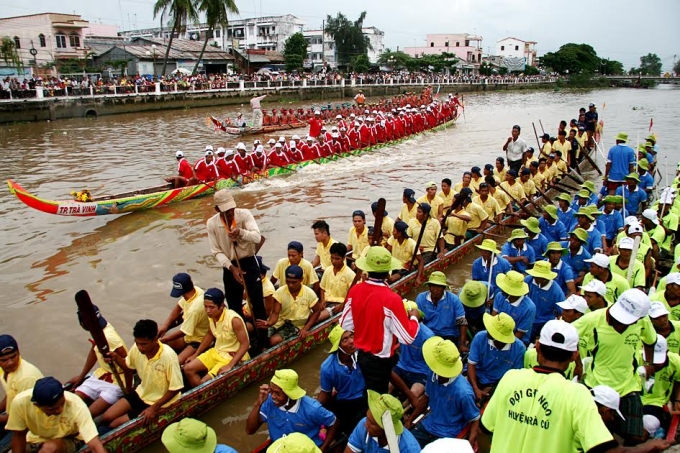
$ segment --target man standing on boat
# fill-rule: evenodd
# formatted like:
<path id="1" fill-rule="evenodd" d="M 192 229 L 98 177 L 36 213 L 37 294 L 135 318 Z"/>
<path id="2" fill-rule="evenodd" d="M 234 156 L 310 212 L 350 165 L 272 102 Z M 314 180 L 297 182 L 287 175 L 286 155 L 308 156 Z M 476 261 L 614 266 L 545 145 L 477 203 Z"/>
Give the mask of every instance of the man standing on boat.
<path id="1" fill-rule="evenodd" d="M 634 167 L 636 163 L 636 157 L 635 152 L 631 147 L 627 145 L 628 135 L 627 133 L 620 132 L 615 139 L 616 144 L 608 152 L 603 181 L 606 185 L 610 195 L 614 195 L 617 188 L 623 185 L 627 175 L 635 171 Z"/>
<path id="2" fill-rule="evenodd" d="M 262 95 L 262 96 L 251 98 L 250 103 L 253 114 L 253 128 L 261 128 L 263 120 L 263 114 L 261 108 L 261 101 L 268 95 Z"/>
<path id="3" fill-rule="evenodd" d="M 518 125 L 514 125 L 512 129 L 511 137 L 509 137 L 503 147 L 503 151 L 505 151 L 509 167 L 519 173 L 522 163 L 522 158 L 528 147 L 525 141 L 519 137 L 522 128 Z"/>
<path id="4" fill-rule="evenodd" d="M 267 316 L 264 306 L 262 285 L 259 266 L 255 256 L 257 247 L 261 240 L 261 235 L 256 222 L 250 211 L 243 209 L 236 209 L 236 204 L 231 193 L 227 189 L 215 192 L 214 199 L 216 214 L 208 220 L 207 225 L 209 245 L 212 253 L 223 269 L 223 279 L 228 307 L 242 317 L 242 305 L 244 285 L 253 308 L 255 320 L 265 320 Z M 268 342 L 266 329 L 257 329 L 258 348 L 265 348 Z"/>

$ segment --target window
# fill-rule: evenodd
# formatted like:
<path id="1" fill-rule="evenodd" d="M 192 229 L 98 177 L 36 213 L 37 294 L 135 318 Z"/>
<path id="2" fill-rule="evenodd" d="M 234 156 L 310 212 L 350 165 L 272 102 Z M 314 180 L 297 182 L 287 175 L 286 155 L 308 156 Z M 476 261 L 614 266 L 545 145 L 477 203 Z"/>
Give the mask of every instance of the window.
<path id="1" fill-rule="evenodd" d="M 75 34 L 71 34 L 70 36 L 69 34 L 69 41 L 70 47 L 74 47 L 75 48 L 80 47 L 80 39 L 79 35 Z"/>
<path id="2" fill-rule="evenodd" d="M 434 47 L 434 42 L 431 42 L 430 45 L 430 47 Z"/>
<path id="3" fill-rule="evenodd" d="M 518 51 L 519 50 L 519 46 L 516 45 L 515 47 L 515 51 Z"/>
<path id="4" fill-rule="evenodd" d="M 39 37 L 40 48 L 41 47 L 46 47 L 46 39 L 44 34 L 40 34 Z"/>
<path id="5" fill-rule="evenodd" d="M 475 62 L 475 56 L 473 53 L 471 56 L 471 61 L 474 62 Z"/>
<path id="6" fill-rule="evenodd" d="M 468 47 L 470 46 L 470 42 L 469 40 L 465 40 L 465 46 Z"/>
<path id="7" fill-rule="evenodd" d="M 271 33 L 274 34 L 275 32 L 275 26 L 272 26 L 271 29 Z"/>
<path id="8" fill-rule="evenodd" d="M 505 46 L 502 45 L 501 47 L 501 51 L 504 51 L 505 50 Z"/>
<path id="9" fill-rule="evenodd" d="M 214 37 L 216 38 L 220 38 L 221 36 L 221 29 L 217 29 L 215 30 L 214 31 Z"/>
<path id="10" fill-rule="evenodd" d="M 449 41 L 446 41 L 445 43 L 445 47 L 449 47 Z"/>
<path id="11" fill-rule="evenodd" d="M 66 48 L 66 38 L 64 34 L 56 34 L 55 36 L 57 49 L 58 48 Z"/>
<path id="12" fill-rule="evenodd" d="M 456 47 L 459 47 L 460 45 L 460 43 L 458 42 L 456 42 Z"/>
<path id="13" fill-rule="evenodd" d="M 17 36 L 16 36 L 13 38 L 16 50 L 21 48 L 20 38 Z"/>

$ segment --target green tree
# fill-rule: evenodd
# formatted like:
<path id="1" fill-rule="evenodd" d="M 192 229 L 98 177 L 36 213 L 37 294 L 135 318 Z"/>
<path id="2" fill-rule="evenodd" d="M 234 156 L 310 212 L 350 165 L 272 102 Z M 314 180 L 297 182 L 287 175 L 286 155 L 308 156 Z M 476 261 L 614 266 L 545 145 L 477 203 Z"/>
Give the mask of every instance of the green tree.
<path id="1" fill-rule="evenodd" d="M 203 57 L 209 38 L 213 38 L 215 29 L 219 26 L 226 30 L 228 23 L 228 13 L 239 14 L 238 8 L 233 0 L 198 0 L 196 7 L 197 12 L 205 14 L 206 19 L 206 23 L 208 27 L 201 52 L 192 72 L 194 74 L 197 72 L 199 64 Z"/>
<path id="2" fill-rule="evenodd" d="M 680 60 L 675 63 L 673 70 L 676 75 L 680 75 Z"/>
<path id="3" fill-rule="evenodd" d="M 351 65 L 356 72 L 363 73 L 368 72 L 371 64 L 369 59 L 366 54 L 360 54 L 353 58 Z"/>
<path id="4" fill-rule="evenodd" d="M 401 51 L 393 51 L 387 47 L 384 52 L 379 56 L 378 60 L 378 64 L 390 67 L 391 69 L 404 68 L 408 66 L 413 58 L 409 55 Z"/>
<path id="5" fill-rule="evenodd" d="M 556 52 L 549 52 L 544 55 L 541 60 L 542 65 L 558 73 L 563 74 L 594 73 L 600 62 L 596 52 L 590 45 L 582 44 L 569 43 L 564 45 Z"/>
<path id="6" fill-rule="evenodd" d="M 186 25 L 189 21 L 194 22 L 198 22 L 198 14 L 194 0 L 156 0 L 153 11 L 154 19 L 160 13 L 167 14 L 173 18 L 173 24 L 164 59 L 162 75 L 165 75 L 170 51 L 175 33 L 179 33 L 185 30 Z"/>
<path id="7" fill-rule="evenodd" d="M 539 69 L 535 67 L 530 65 L 526 65 L 524 71 L 520 71 L 520 73 L 523 73 L 528 76 L 536 75 L 540 74 L 540 73 Z"/>
<path id="8" fill-rule="evenodd" d="M 640 65 L 639 70 L 641 75 L 660 76 L 662 68 L 662 64 L 660 58 L 655 54 L 650 53 L 645 56 L 640 57 Z"/>
<path id="9" fill-rule="evenodd" d="M 618 61 L 614 60 L 605 59 L 601 59 L 600 64 L 600 72 L 604 75 L 621 75 L 625 73 L 624 68 L 622 63 Z"/>
<path id="10" fill-rule="evenodd" d="M 338 58 L 338 64 L 345 65 L 351 62 L 360 55 L 367 55 L 367 50 L 372 49 L 368 37 L 364 36 L 362 29 L 366 13 L 364 10 L 356 21 L 352 22 L 340 12 L 335 17 L 327 16 L 325 28 L 325 32 L 334 39 Z"/>
<path id="11" fill-rule="evenodd" d="M 17 50 L 16 45 L 13 39 L 8 36 L 2 38 L 0 45 L 0 55 L 6 64 L 11 67 L 16 69 L 18 73 L 22 73 L 24 68 L 24 64 L 22 59 Z"/>
<path id="12" fill-rule="evenodd" d="M 490 64 L 488 62 L 484 62 L 480 64 L 479 72 L 480 74 L 485 76 L 489 76 L 493 74 L 494 67 Z"/>
<path id="13" fill-rule="evenodd" d="M 307 50 L 308 44 L 302 33 L 298 32 L 290 36 L 286 41 L 284 45 L 284 57 L 286 65 L 286 70 L 289 72 L 300 68 L 303 66 L 303 62 L 307 55 Z"/>

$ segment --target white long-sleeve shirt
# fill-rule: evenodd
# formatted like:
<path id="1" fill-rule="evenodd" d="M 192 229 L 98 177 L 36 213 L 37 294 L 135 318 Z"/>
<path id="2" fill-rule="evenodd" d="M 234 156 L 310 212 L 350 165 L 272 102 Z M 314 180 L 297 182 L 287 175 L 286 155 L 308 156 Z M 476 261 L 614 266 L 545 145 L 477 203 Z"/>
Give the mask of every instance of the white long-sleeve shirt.
<path id="1" fill-rule="evenodd" d="M 236 259 L 236 255 L 240 259 L 254 256 L 256 252 L 256 248 L 261 240 L 261 234 L 255 220 L 250 211 L 243 209 L 235 209 L 234 214 L 235 225 L 231 228 L 240 228 L 239 237 L 236 242 L 236 247 L 234 247 L 234 243 L 228 234 L 227 229 L 220 218 L 221 214 L 216 214 L 207 221 L 208 239 L 211 252 L 213 256 L 217 259 L 221 266 L 228 269 L 232 266 L 231 261 Z"/>

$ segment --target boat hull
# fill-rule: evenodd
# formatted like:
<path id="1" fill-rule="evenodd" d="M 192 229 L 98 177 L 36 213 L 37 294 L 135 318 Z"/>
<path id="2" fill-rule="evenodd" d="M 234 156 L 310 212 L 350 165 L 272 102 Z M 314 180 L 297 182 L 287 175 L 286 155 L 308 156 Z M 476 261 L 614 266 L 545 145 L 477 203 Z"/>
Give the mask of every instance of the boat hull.
<path id="1" fill-rule="evenodd" d="M 309 123 L 302 121 L 296 121 L 291 123 L 285 124 L 263 126 L 259 128 L 255 128 L 250 126 L 243 128 L 231 126 L 226 126 L 217 118 L 210 115 L 209 120 L 212 124 L 215 131 L 221 131 L 231 135 L 239 136 L 244 135 L 264 134 L 284 130 L 306 127 Z"/>

